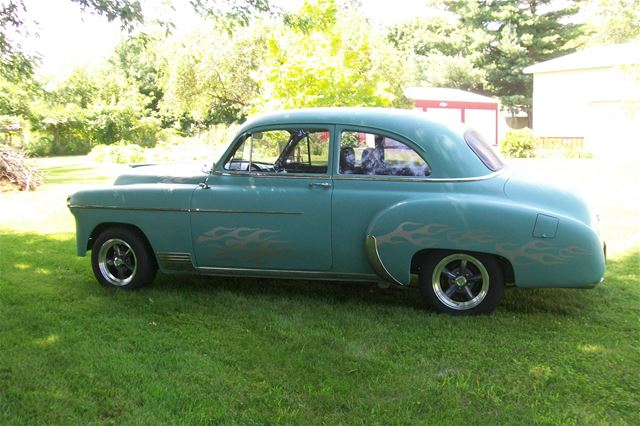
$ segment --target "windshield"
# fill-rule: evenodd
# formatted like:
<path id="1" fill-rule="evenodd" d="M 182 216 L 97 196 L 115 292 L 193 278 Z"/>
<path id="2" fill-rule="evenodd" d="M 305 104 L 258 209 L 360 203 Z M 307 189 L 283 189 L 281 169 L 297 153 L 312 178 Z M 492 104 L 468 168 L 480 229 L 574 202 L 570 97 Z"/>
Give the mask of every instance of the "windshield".
<path id="1" fill-rule="evenodd" d="M 484 163 L 486 167 L 493 171 L 497 171 L 505 167 L 504 163 L 498 154 L 493 150 L 480 133 L 472 129 L 465 131 L 464 138 L 467 144 L 480 159 Z"/>

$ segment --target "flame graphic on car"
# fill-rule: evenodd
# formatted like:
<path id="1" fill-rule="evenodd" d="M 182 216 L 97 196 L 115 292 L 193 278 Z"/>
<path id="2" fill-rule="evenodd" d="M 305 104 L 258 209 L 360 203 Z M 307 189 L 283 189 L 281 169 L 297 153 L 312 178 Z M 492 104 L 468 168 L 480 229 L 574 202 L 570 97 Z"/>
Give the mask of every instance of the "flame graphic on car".
<path id="1" fill-rule="evenodd" d="M 428 248 L 437 247 L 445 243 L 450 243 L 463 249 L 483 251 L 487 245 L 492 245 L 494 252 L 518 264 L 523 265 L 535 263 L 552 266 L 567 263 L 574 259 L 587 253 L 584 248 L 577 246 L 571 246 L 559 247 L 551 241 L 537 239 L 529 241 L 523 244 L 499 242 L 498 238 L 483 229 L 463 230 L 442 224 L 423 224 L 412 222 L 403 222 L 392 231 L 376 238 L 378 246 L 404 244 L 408 243 L 418 248 Z"/>
<path id="2" fill-rule="evenodd" d="M 450 226 L 442 224 L 421 224 L 413 222 L 403 222 L 397 228 L 390 232 L 381 236 L 377 237 L 378 245 L 408 243 L 418 247 L 429 248 L 445 240 L 457 244 L 483 244 L 492 242 L 494 239 L 486 230 L 458 230 Z"/>
<path id="3" fill-rule="evenodd" d="M 554 244 L 547 241 L 539 240 L 534 240 L 522 245 L 506 243 L 496 244 L 496 251 L 500 254 L 516 263 L 523 265 L 530 264 L 534 262 L 549 266 L 567 263 L 576 257 L 587 253 L 586 249 L 576 246 L 568 246 L 560 249 Z"/>
<path id="4" fill-rule="evenodd" d="M 284 241 L 276 239 L 280 231 L 268 229 L 241 227 L 237 228 L 217 227 L 210 230 L 198 237 L 197 243 L 204 244 L 216 253 L 216 257 L 221 260 L 238 261 L 249 261 L 260 264 L 267 263 L 270 259 L 282 257 L 289 248 L 288 244 Z"/>

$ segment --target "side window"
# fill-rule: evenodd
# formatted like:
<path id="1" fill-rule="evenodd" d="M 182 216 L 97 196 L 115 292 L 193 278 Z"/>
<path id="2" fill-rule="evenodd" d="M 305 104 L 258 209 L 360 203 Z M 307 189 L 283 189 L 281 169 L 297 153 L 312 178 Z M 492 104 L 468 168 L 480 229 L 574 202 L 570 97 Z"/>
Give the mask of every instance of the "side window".
<path id="1" fill-rule="evenodd" d="M 339 174 L 402 176 L 429 176 L 431 171 L 426 161 L 411 148 L 403 143 L 389 137 L 379 134 L 351 131 L 343 131 L 340 140 L 340 153 Z"/>
<path id="2" fill-rule="evenodd" d="M 247 135 L 225 164 L 224 169 L 237 171 L 271 173 L 311 173 L 326 174 L 328 167 L 329 140 L 329 130 L 320 129 L 287 128 L 262 131 Z"/>

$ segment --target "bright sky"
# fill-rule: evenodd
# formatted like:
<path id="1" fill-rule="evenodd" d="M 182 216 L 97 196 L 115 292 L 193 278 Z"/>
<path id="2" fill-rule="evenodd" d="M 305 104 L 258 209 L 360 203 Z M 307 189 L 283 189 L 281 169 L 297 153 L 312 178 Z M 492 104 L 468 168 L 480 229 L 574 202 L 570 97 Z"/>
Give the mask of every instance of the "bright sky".
<path id="1" fill-rule="evenodd" d="M 97 64 L 110 54 L 114 46 L 122 36 L 118 23 L 110 23 L 104 18 L 81 11 L 78 5 L 68 0 L 25 0 L 29 18 L 37 23 L 29 26 L 31 36 L 22 42 L 23 46 L 27 51 L 38 52 L 42 58 L 41 70 L 43 74 L 60 78 L 67 74 L 77 66 L 85 64 Z M 367 0 L 362 2 L 364 13 L 375 21 L 385 25 L 399 22 L 421 15 L 427 15 L 426 0 Z M 167 1 L 155 0 L 143 0 L 145 18 L 162 17 L 170 17 L 176 26 L 176 32 L 193 27 L 197 20 L 187 0 L 172 0 L 176 10 L 172 12 L 162 5 Z M 304 0 L 273 0 L 273 3 L 289 10 L 295 10 Z"/>

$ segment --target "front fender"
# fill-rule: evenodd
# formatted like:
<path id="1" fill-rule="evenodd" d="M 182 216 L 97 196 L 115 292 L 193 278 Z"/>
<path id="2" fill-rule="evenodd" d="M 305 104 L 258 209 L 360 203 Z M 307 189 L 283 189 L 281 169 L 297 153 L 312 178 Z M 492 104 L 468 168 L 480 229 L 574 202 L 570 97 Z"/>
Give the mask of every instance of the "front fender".
<path id="1" fill-rule="evenodd" d="M 192 253 L 189 223 L 189 209 L 191 197 L 196 185 L 148 184 L 111 187 L 81 191 L 74 194 L 69 198 L 69 207 L 76 220 L 77 255 L 85 256 L 90 238 L 95 229 L 102 224 L 125 224 L 134 226 L 142 231 L 149 241 L 155 252 L 176 251 Z"/>
<path id="2" fill-rule="evenodd" d="M 516 285 L 524 287 L 575 287 L 593 284 L 601 280 L 604 272 L 604 258 L 597 233 L 581 221 L 537 209 L 531 206 L 514 203 L 508 200 L 467 194 L 455 195 L 449 194 L 444 199 L 416 200 L 399 203 L 383 211 L 374 218 L 367 231 L 368 244 L 376 247 L 368 251 L 370 264 L 383 279 L 380 270 L 387 273 L 393 282 L 408 286 L 410 279 L 411 258 L 419 251 L 426 249 L 441 249 L 480 252 L 503 257 L 511 263 L 514 271 Z"/>

